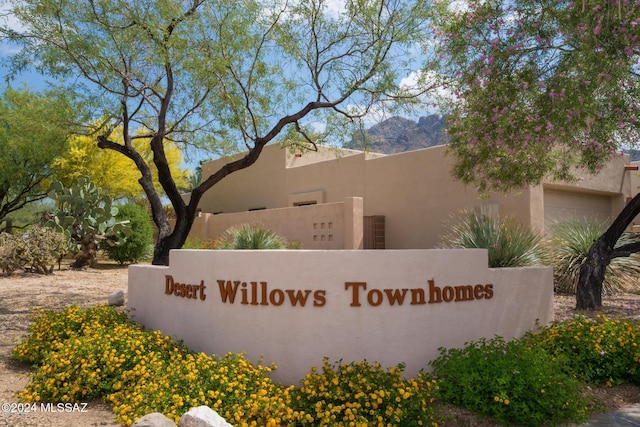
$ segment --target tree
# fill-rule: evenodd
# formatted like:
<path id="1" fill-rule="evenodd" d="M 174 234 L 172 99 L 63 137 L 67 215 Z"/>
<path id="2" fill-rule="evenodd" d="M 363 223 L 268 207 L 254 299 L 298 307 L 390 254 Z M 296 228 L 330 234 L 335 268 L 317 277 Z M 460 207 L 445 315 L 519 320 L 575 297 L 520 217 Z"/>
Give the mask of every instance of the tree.
<path id="1" fill-rule="evenodd" d="M 130 203 L 118 207 L 118 212 L 116 219 L 122 221 L 128 221 L 128 225 L 131 229 L 131 233 L 126 239 L 124 243 L 117 245 L 107 245 L 103 247 L 109 258 L 116 261 L 121 264 L 138 262 L 143 260 L 149 256 L 151 246 L 153 242 L 153 225 L 147 208 L 138 204 Z"/>
<path id="2" fill-rule="evenodd" d="M 63 97 L 52 93 L 38 94 L 24 89 L 19 91 L 7 87 L 0 100 L 0 224 L 6 219 L 8 215 L 19 210 L 28 204 L 45 199 L 51 175 L 50 162 L 63 151 L 68 133 L 71 110 L 68 100 Z"/>
<path id="3" fill-rule="evenodd" d="M 74 181 L 82 177 L 86 177 L 114 199 L 138 200 L 144 196 L 143 188 L 138 184 L 137 180 L 140 175 L 131 159 L 111 150 L 103 150 L 98 147 L 95 137 L 84 135 L 76 135 L 70 138 L 66 152 L 52 162 L 51 167 L 57 180 L 67 187 L 71 186 Z M 178 188 L 183 189 L 188 188 L 190 175 L 179 167 L 183 159 L 181 151 L 176 145 L 169 142 L 165 142 L 165 151 L 168 164 Z M 160 189 L 157 172 L 153 166 L 151 153 L 148 139 L 134 139 L 133 144 L 136 149 L 151 166 L 154 186 Z M 121 128 L 114 130 L 114 134 L 121 134 Z"/>
<path id="4" fill-rule="evenodd" d="M 296 134 L 301 148 L 314 149 L 317 140 L 308 138 L 311 121 L 325 121 L 331 124 L 357 121 L 373 109 L 416 99 L 429 88 L 421 78 L 414 88 L 399 87 L 400 72 L 408 74 L 415 69 L 411 59 L 419 41 L 428 36 L 426 0 L 347 0 L 338 11 L 330 1 L 318 0 L 300 2 L 243 0 L 238 1 L 194 0 L 64 2 L 56 0 L 24 0 L 8 8 L 21 23 L 23 29 L 0 28 L 0 32 L 22 48 L 12 59 L 13 68 L 18 70 L 33 64 L 51 75 L 66 78 L 65 88 L 84 106 L 95 108 L 94 116 L 107 118 L 96 129 L 99 148 L 113 150 L 133 160 L 140 173 L 139 181 L 149 201 L 158 233 L 152 263 L 168 264 L 169 249 L 182 247 L 194 220 L 201 196 L 226 176 L 254 164 L 265 145 L 271 142 L 293 140 Z M 183 200 L 167 161 L 165 143 L 169 141 L 212 151 L 241 146 L 247 151 L 205 178 L 191 192 L 188 200 Z M 159 190 L 153 184 L 151 163 L 137 149 L 133 141 L 148 137 L 161 188 L 174 207 L 176 218 L 173 230 L 164 212 Z M 121 125 L 122 135 L 111 132 Z"/>
<path id="5" fill-rule="evenodd" d="M 594 173 L 625 145 L 639 141 L 639 101 L 640 5 L 619 0 L 573 1 L 490 1 L 469 3 L 466 8 L 455 9 L 443 3 L 439 5 L 440 62 L 440 68 L 455 96 L 450 113 L 451 150 L 457 157 L 455 175 L 467 183 L 475 182 L 481 190 L 493 189 L 502 190 L 538 183 L 547 176 L 559 179 L 574 179 L 575 167 Z M 610 228 L 595 242 L 582 266 L 577 292 L 577 309 L 593 309 L 601 307 L 601 288 L 605 270 L 611 259 L 640 250 L 638 243 L 616 248 L 616 243 L 633 218 L 640 212 L 640 196 L 636 196 L 613 222 Z"/>
<path id="6" fill-rule="evenodd" d="M 72 253 L 76 254 L 76 259 L 71 268 L 81 268 L 87 265 L 94 266 L 100 244 L 116 245 L 124 243 L 126 237 L 132 234 L 128 220 L 119 220 L 115 217 L 118 213 L 118 208 L 112 205 L 112 198 L 85 177 L 81 177 L 68 188 L 58 181 L 52 183 L 49 195 L 56 203 L 56 212 L 51 216 L 46 224 L 65 234 L 69 242 L 68 246 Z"/>

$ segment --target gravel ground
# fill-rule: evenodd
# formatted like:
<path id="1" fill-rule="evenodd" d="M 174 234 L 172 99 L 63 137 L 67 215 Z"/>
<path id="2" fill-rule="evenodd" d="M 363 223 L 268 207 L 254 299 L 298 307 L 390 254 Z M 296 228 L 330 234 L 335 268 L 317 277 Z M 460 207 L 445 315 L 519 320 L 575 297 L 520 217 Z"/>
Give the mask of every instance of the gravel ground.
<path id="1" fill-rule="evenodd" d="M 0 277 L 0 404 L 17 404 L 14 394 L 24 387 L 32 368 L 10 358 L 10 351 L 27 331 L 29 322 L 28 315 L 34 307 L 55 309 L 74 304 L 84 307 L 106 302 L 111 293 L 120 290 L 127 292 L 127 268 L 103 261 L 99 268 L 72 272 L 66 265 L 49 276 L 26 273 Z M 113 413 L 108 406 L 100 402 L 86 402 L 85 412 L 47 412 L 39 410 L 26 413 L 8 413 L 4 409 L 0 414 L 0 426 L 15 427 L 58 427 L 117 426 Z M 640 403 L 640 387 L 626 385 L 621 387 L 595 389 L 588 391 L 609 410 L 631 403 Z M 603 313 L 612 318 L 621 317 L 640 321 L 640 295 L 622 294 L 614 297 L 605 298 Z M 443 405 L 440 411 L 451 419 L 442 425 L 446 427 L 462 427 L 467 426 L 490 427 L 499 425 L 493 421 L 480 418 L 473 414 L 455 407 Z M 555 297 L 554 306 L 556 320 L 561 320 L 575 316 L 575 297 L 559 295 Z M 596 313 L 584 313 L 591 316 Z"/>

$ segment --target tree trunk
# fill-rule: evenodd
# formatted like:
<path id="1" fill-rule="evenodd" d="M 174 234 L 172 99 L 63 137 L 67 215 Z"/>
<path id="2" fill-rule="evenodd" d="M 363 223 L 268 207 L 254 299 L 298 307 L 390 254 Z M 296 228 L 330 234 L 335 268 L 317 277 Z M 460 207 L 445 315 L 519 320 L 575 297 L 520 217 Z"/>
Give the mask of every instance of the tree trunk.
<path id="1" fill-rule="evenodd" d="M 615 248 L 616 243 L 633 220 L 640 212 L 640 192 L 628 203 L 604 234 L 595 241 L 582 264 L 576 292 L 576 310 L 594 310 L 602 308 L 602 291 L 606 270 L 612 259 L 618 257 L 627 256 L 640 251 L 640 243 L 636 242 Z"/>
<path id="2" fill-rule="evenodd" d="M 97 266 L 96 256 L 97 252 L 97 246 L 93 235 L 87 235 L 80 238 L 81 250 L 77 255 L 75 261 L 70 266 L 70 268 L 75 269 L 80 269 L 89 266 L 93 268 Z"/>
<path id="3" fill-rule="evenodd" d="M 187 207 L 180 213 L 176 213 L 176 222 L 172 232 L 164 235 L 159 234 L 154 249 L 152 264 L 155 265 L 169 265 L 169 253 L 171 249 L 178 249 L 182 247 L 188 236 L 195 218 L 195 213 L 192 212 L 193 210 Z"/>
<path id="4" fill-rule="evenodd" d="M 605 274 L 607 267 L 610 263 L 609 252 L 602 237 L 600 237 L 591 247 L 586 258 L 581 265 L 578 285 L 576 292 L 576 309 L 580 310 L 597 309 L 602 306 L 602 291 Z"/>

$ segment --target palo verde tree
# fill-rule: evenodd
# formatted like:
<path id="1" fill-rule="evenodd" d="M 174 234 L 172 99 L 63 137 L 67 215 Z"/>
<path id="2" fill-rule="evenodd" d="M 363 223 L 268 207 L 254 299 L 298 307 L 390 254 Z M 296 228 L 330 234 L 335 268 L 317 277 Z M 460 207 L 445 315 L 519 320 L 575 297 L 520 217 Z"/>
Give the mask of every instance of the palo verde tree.
<path id="1" fill-rule="evenodd" d="M 95 136 L 87 135 L 74 135 L 68 139 L 66 151 L 52 161 L 51 168 L 54 174 L 54 178 L 67 187 L 71 187 L 76 180 L 85 177 L 115 200 L 122 199 L 133 201 L 141 199 L 144 195 L 143 189 L 137 181 L 140 174 L 131 159 L 121 155 L 116 151 L 99 149 Z M 169 168 L 176 184 L 179 189 L 185 189 L 189 187 L 190 175 L 180 167 L 183 157 L 180 148 L 171 142 L 165 142 L 165 154 Z M 160 189 L 157 172 L 152 161 L 153 154 L 150 150 L 149 139 L 135 139 L 131 142 L 134 147 L 151 167 L 154 187 Z M 122 128 L 118 128 L 113 131 L 112 135 L 121 137 Z"/>
<path id="2" fill-rule="evenodd" d="M 457 156 L 456 175 L 466 183 L 476 183 L 481 190 L 504 190 L 541 182 L 542 178 L 575 179 L 576 171 L 595 172 L 623 147 L 638 142 L 640 97 L 638 65 L 640 49 L 640 4 L 621 0 L 538 1 L 520 0 L 490 0 L 482 2 L 457 3 L 443 2 L 439 5 L 440 18 L 434 20 L 439 26 L 440 71 L 447 77 L 455 99 L 450 106 L 451 151 Z M 613 257 L 626 256 L 640 250 L 640 242 L 616 247 L 617 240 L 640 210 L 640 196 L 636 196 L 626 207 L 609 228 L 593 245 L 582 267 L 577 290 L 577 309 L 593 309 L 601 307 L 601 289 L 606 268 Z"/>
<path id="3" fill-rule="evenodd" d="M 272 141 L 299 140 L 303 148 L 313 149 L 318 141 L 308 138 L 311 121 L 320 121 L 332 124 L 355 121 L 376 107 L 395 101 L 415 100 L 426 88 L 399 88 L 399 80 L 415 69 L 410 60 L 421 39 L 428 37 L 427 15 L 429 3 L 424 0 L 347 0 L 339 3 L 326 0 L 291 1 L 281 0 L 139 0 L 98 0 L 83 2 L 65 2 L 58 0 L 26 0 L 19 2 L 3 1 L 22 25 L 21 29 L 1 28 L 0 33 L 22 48 L 11 60 L 17 70 L 35 63 L 45 73 L 67 79 L 66 89 L 86 106 L 94 108 L 94 117 L 108 118 L 98 128 L 97 145 L 131 158 L 140 173 L 140 183 L 150 203 L 158 234 L 152 263 L 167 265 L 169 250 L 182 246 L 192 225 L 201 196 L 227 175 L 250 166 L 258 159 L 264 146 Z M 244 147 L 245 153 L 206 177 L 191 191 L 188 201 L 182 198 L 166 159 L 166 140 L 211 151 L 228 145 Z M 150 164 L 135 146 L 134 139 L 148 138 L 160 185 L 173 206 L 177 219 L 172 229 L 163 211 L 159 188 L 154 187 Z M 109 131 L 122 126 L 122 136 Z"/>
<path id="4" fill-rule="evenodd" d="M 48 185 L 52 174 L 50 166 L 53 159 L 63 152 L 68 133 L 71 110 L 68 100 L 61 96 L 51 93 L 40 94 L 26 90 L 15 90 L 7 87 L 0 99 L 0 224 L 10 214 L 19 210 L 28 204 L 44 199 L 47 195 Z"/>

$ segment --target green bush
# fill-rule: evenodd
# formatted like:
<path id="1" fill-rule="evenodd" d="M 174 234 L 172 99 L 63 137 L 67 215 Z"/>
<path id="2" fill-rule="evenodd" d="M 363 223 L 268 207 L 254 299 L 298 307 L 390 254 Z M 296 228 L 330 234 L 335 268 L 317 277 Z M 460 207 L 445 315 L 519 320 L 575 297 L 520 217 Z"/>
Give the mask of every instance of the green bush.
<path id="1" fill-rule="evenodd" d="M 640 386 L 640 326 L 626 321 L 612 320 L 602 315 L 597 315 L 594 319 L 579 317 L 559 323 L 555 323 L 534 333 L 530 333 L 524 338 L 528 345 L 543 348 L 552 356 L 561 362 L 566 371 L 577 378 L 590 384 L 597 385 L 605 384 L 611 386 L 630 382 Z"/>
<path id="2" fill-rule="evenodd" d="M 64 235 L 46 227 L 34 226 L 27 233 L 17 234 L 0 233 L 0 269 L 6 274 L 10 274 L 19 269 L 27 269 L 39 273 L 50 273 L 62 254 L 63 254 L 66 240 Z"/>
<path id="3" fill-rule="evenodd" d="M 146 331 L 113 307 L 98 306 L 88 309 L 70 307 L 62 311 L 34 310 L 29 333 L 13 351 L 13 357 L 37 367 L 19 398 L 25 402 L 105 400 L 113 406 L 117 421 L 127 425 L 149 412 L 161 412 L 176 422 L 190 407 L 207 405 L 237 426 L 391 426 L 436 425 L 439 420 L 435 410 L 440 399 L 493 418 L 503 423 L 534 426 L 584 422 L 593 408 L 591 402 L 581 395 L 585 383 L 614 385 L 627 381 L 640 385 L 640 325 L 599 317 L 595 319 L 580 318 L 550 325 L 519 340 L 507 342 L 498 337 L 469 343 L 462 349 L 440 349 L 440 355 L 433 363 L 433 375 L 420 373 L 414 378 L 403 378 L 403 365 L 386 369 L 376 363 L 358 362 L 331 364 L 325 359 L 321 369 L 312 368 L 298 387 L 286 387 L 273 382 L 268 374 L 274 367 L 253 364 L 240 354 L 220 356 L 195 353 L 158 332 Z"/>
<path id="4" fill-rule="evenodd" d="M 443 240 L 442 246 L 448 248 L 483 248 L 488 250 L 489 267 L 493 268 L 500 267 L 521 267 L 541 264 L 543 257 L 541 242 L 541 236 L 537 233 L 526 227 L 513 218 L 509 217 L 499 219 L 483 215 L 475 211 L 463 211 L 461 216 L 451 228 L 450 233 Z"/>
<path id="5" fill-rule="evenodd" d="M 594 219 L 586 219 L 561 222 L 553 225 L 549 228 L 549 238 L 545 240 L 544 245 L 546 249 L 545 263 L 553 268 L 554 274 L 554 287 L 556 291 L 569 294 L 575 294 L 581 266 L 594 242 L 607 230 L 608 224 L 602 220 Z M 640 274 L 640 258 L 637 253 L 627 257 L 618 257 L 613 259 L 607 268 L 603 285 L 603 294 L 608 295 L 624 291 L 631 291 L 639 289 L 637 278 Z M 618 246 L 630 242 L 629 236 L 625 233 L 618 242 Z"/>
<path id="6" fill-rule="evenodd" d="M 555 425 L 569 421 L 582 422 L 588 418 L 589 401 L 580 395 L 581 385 L 579 381 L 563 371 L 562 366 L 547 354 L 544 346 L 530 346 L 517 340 L 506 342 L 500 337 L 489 340 L 484 339 L 469 343 L 462 349 L 440 349 L 440 356 L 431 363 L 433 367 L 433 375 L 437 379 L 442 397 L 445 401 L 493 418 L 503 423 L 527 426 Z"/>
<path id="7" fill-rule="evenodd" d="M 138 262 L 144 260 L 149 256 L 151 247 L 153 243 L 153 233 L 154 231 L 152 221 L 146 208 L 136 204 L 128 204 L 118 207 L 118 212 L 115 218 L 120 221 L 129 221 L 128 226 L 132 229 L 132 234 L 126 237 L 125 242 L 118 245 L 105 245 L 104 250 L 110 259 L 114 260 L 121 264 Z"/>
<path id="8" fill-rule="evenodd" d="M 222 249 L 285 249 L 288 247 L 285 239 L 273 231 L 257 223 L 248 223 L 232 227 L 224 232 L 218 241 L 217 248 Z"/>

